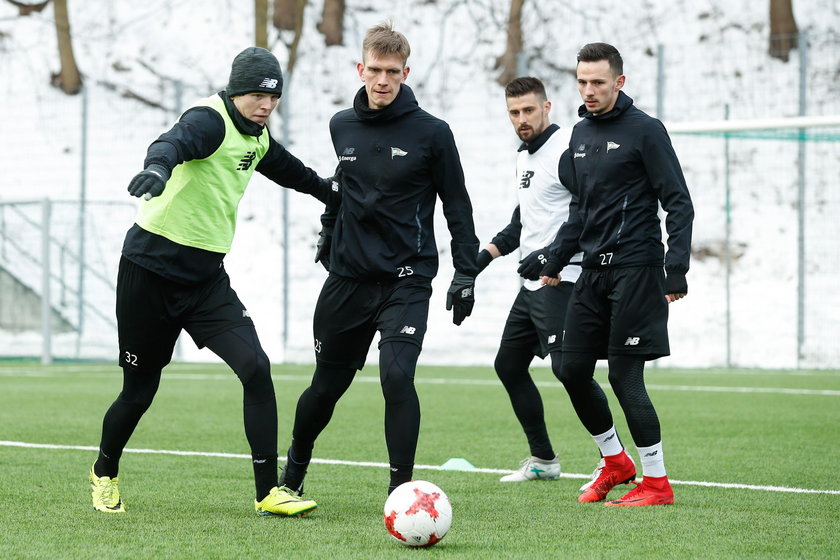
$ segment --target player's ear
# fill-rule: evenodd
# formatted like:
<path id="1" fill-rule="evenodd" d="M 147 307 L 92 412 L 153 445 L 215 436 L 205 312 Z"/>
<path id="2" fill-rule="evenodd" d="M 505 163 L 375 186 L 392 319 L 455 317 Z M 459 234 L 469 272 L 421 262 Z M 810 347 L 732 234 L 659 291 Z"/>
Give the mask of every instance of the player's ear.
<path id="1" fill-rule="evenodd" d="M 625 82 L 625 75 L 622 74 L 617 78 L 616 83 L 616 90 L 620 90 L 623 86 Z"/>
<path id="2" fill-rule="evenodd" d="M 357 70 L 360 77 L 363 82 L 364 80 L 364 65 L 362 62 L 358 62 L 360 63 L 357 63 Z"/>
<path id="3" fill-rule="evenodd" d="M 405 66 L 402 73 L 402 82 L 405 82 L 410 70 L 410 68 L 409 66 Z"/>

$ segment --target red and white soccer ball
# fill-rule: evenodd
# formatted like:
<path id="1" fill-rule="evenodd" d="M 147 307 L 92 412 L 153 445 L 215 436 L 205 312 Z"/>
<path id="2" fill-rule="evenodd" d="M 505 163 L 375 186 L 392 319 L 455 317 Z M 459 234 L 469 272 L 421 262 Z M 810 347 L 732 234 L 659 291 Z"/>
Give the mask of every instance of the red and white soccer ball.
<path id="1" fill-rule="evenodd" d="M 401 544 L 411 547 L 429 547 L 440 541 L 446 534 L 451 526 L 452 510 L 448 497 L 439 487 L 427 481 L 413 480 L 400 485 L 390 494 L 384 505 L 384 521 L 389 534 Z"/>

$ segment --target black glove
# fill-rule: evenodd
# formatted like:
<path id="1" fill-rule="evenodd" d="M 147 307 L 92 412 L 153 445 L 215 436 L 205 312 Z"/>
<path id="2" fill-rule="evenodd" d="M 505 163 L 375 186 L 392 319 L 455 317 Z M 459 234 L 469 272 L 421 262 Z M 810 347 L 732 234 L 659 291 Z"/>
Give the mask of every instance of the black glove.
<path id="1" fill-rule="evenodd" d="M 541 271 L 539 273 L 539 277 L 546 276 L 544 277 L 556 278 L 561 271 L 563 267 L 556 261 L 549 259 L 547 263 L 543 266 Z"/>
<path id="2" fill-rule="evenodd" d="M 493 258 L 488 250 L 484 249 L 478 253 L 476 260 L 478 268 L 478 272 L 481 272 L 492 262 Z"/>
<path id="3" fill-rule="evenodd" d="M 671 272 L 667 274 L 665 281 L 665 295 L 672 294 L 687 294 L 688 291 L 686 278 L 684 273 Z"/>
<path id="4" fill-rule="evenodd" d="M 328 272 L 330 267 L 330 253 L 332 238 L 332 228 L 326 228 L 326 227 L 321 230 L 316 247 L 315 262 L 321 262 L 322 265 Z"/>
<path id="5" fill-rule="evenodd" d="M 170 172 L 163 166 L 158 164 L 150 164 L 146 169 L 134 176 L 128 187 L 128 191 L 132 196 L 139 197 L 145 195 L 145 199 L 149 200 L 153 197 L 158 196 L 162 193 L 170 176 Z"/>
<path id="6" fill-rule="evenodd" d="M 538 280 L 542 269 L 548 260 L 548 247 L 534 251 L 520 261 L 520 265 L 517 271 L 521 276 L 528 280 Z"/>
<path id="7" fill-rule="evenodd" d="M 455 272 L 452 282 L 447 292 L 446 307 L 446 311 L 454 309 L 453 314 L 453 324 L 460 325 L 465 318 L 471 314 L 474 304 L 474 288 L 475 280 L 474 278 L 459 272 Z"/>

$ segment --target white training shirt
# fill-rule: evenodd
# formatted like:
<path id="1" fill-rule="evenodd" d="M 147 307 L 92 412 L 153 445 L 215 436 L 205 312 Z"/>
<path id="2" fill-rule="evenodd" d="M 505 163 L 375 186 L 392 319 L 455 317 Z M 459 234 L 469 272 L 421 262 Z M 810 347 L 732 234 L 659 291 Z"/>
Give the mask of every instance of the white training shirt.
<path id="1" fill-rule="evenodd" d="M 520 258 L 524 258 L 536 250 L 546 247 L 552 243 L 560 227 L 568 218 L 572 194 L 560 181 L 558 171 L 560 157 L 568 147 L 570 131 L 556 130 L 532 155 L 526 148 L 518 152 L 516 167 L 518 186 L 517 190 L 522 229 L 520 235 Z M 575 282 L 581 274 L 581 266 L 569 264 L 561 270 L 561 280 Z M 539 280 L 524 280 L 524 287 L 530 291 L 536 291 L 542 287 Z M 581 263 L 583 253 L 576 253 L 571 260 L 572 263 Z"/>

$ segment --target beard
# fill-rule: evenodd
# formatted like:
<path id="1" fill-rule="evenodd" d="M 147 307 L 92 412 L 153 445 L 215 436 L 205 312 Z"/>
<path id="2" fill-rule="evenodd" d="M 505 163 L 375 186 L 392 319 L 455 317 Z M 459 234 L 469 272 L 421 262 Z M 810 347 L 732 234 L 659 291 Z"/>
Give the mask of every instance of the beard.
<path id="1" fill-rule="evenodd" d="M 517 129 L 517 135 L 523 142 L 527 142 L 529 138 L 533 138 L 534 134 L 534 129 L 529 127 L 524 129 Z"/>

